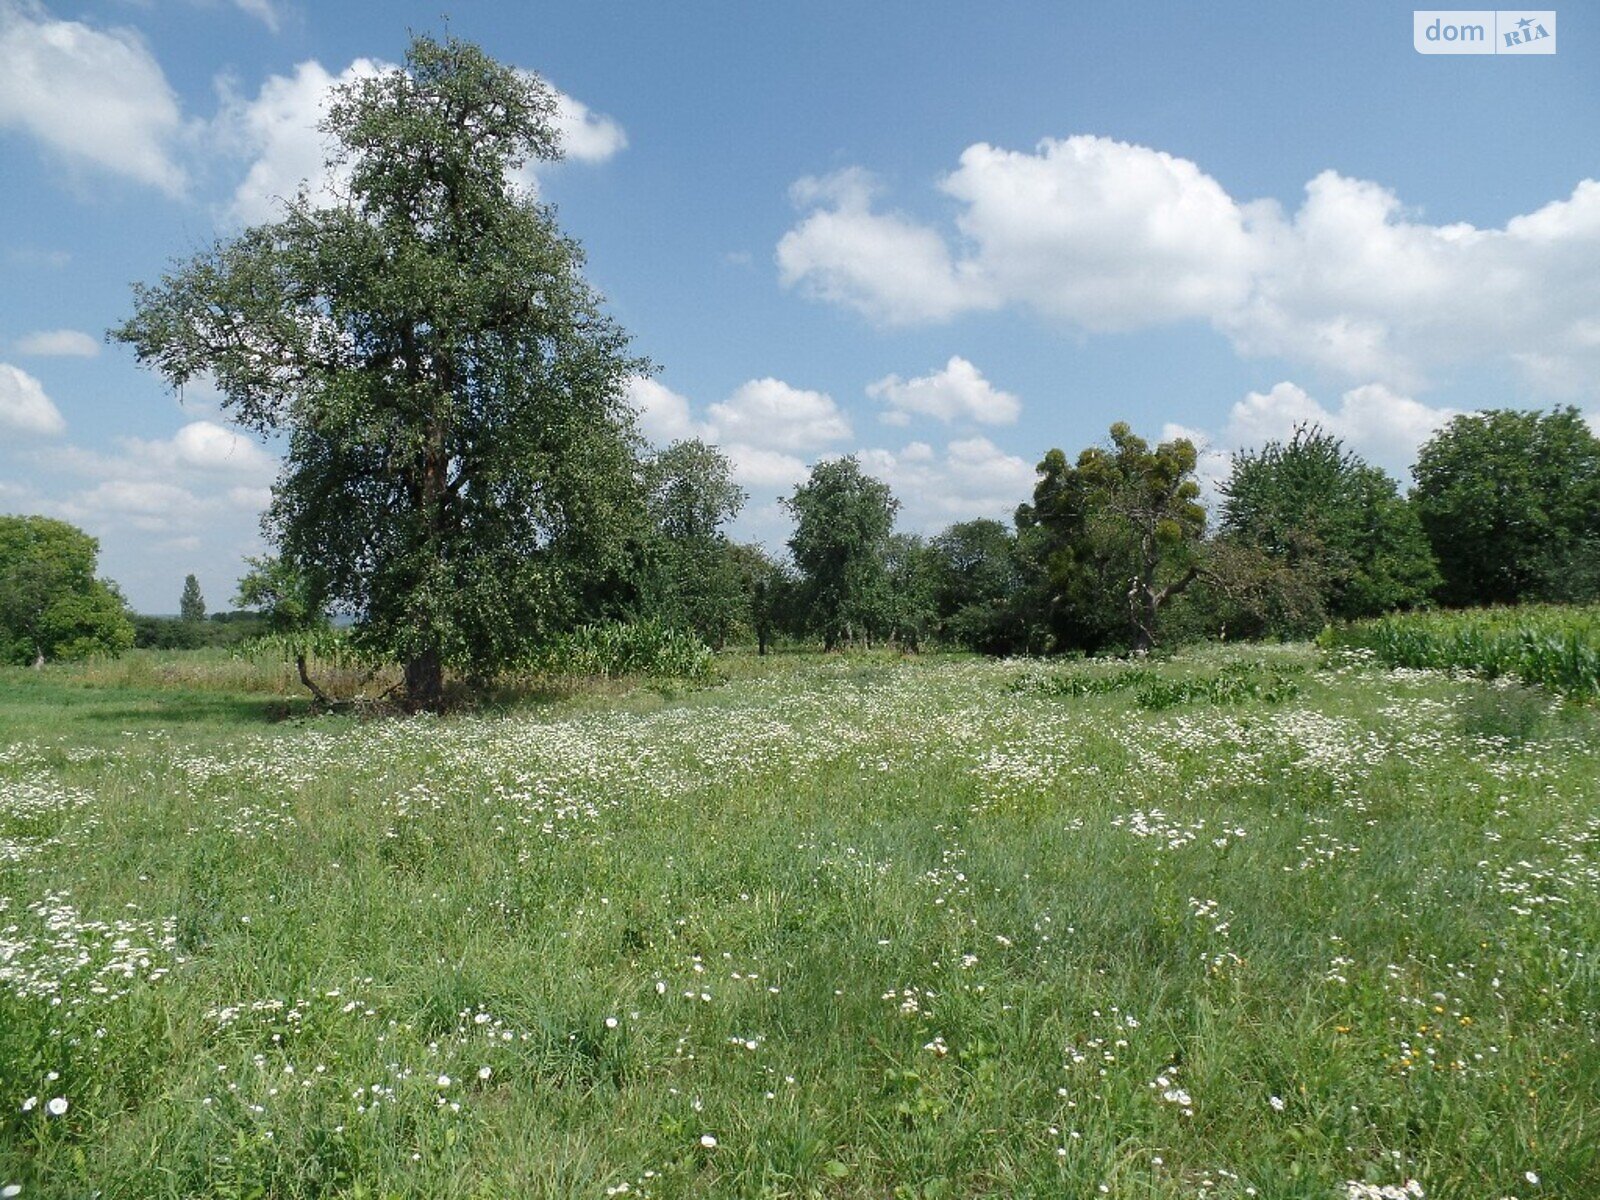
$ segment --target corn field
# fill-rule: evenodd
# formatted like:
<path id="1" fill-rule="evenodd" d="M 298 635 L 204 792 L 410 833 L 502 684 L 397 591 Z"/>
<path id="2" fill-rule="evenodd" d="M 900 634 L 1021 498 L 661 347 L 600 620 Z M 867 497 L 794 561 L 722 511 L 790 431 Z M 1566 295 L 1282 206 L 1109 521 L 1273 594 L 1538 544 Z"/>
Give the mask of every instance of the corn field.
<path id="1" fill-rule="evenodd" d="M 1521 606 L 1517 607 L 1391 616 L 1327 630 L 1319 641 L 1323 648 L 1365 650 L 1386 666 L 1397 667 L 1470 670 L 1490 678 L 1509 677 L 1577 698 L 1600 698 L 1600 606 Z"/>

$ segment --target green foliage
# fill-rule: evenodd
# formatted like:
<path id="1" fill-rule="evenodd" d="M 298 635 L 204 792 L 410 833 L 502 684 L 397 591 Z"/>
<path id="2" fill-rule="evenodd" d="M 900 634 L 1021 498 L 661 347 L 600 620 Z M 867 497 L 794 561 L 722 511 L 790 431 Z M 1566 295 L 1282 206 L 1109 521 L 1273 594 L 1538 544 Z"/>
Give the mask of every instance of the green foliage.
<path id="1" fill-rule="evenodd" d="M 553 638 L 524 664 L 526 670 L 549 675 L 606 678 L 641 676 L 703 681 L 714 676 L 716 659 L 710 648 L 695 635 L 659 622 L 647 621 L 585 625 Z"/>
<path id="2" fill-rule="evenodd" d="M 186 622 L 196 623 L 204 620 L 206 615 L 206 607 L 197 577 L 191 573 L 185 577 L 179 608 L 180 619 Z"/>
<path id="3" fill-rule="evenodd" d="M 786 566 L 773 560 L 759 545 L 731 543 L 728 554 L 743 594 L 749 628 L 756 640 L 758 654 L 765 655 L 769 646 L 777 636 L 790 631 L 795 613 L 792 598 L 796 590 L 796 581 Z"/>
<path id="4" fill-rule="evenodd" d="M 939 561 L 937 553 L 921 538 L 913 534 L 897 533 L 891 535 L 885 550 L 885 574 L 889 594 L 886 609 L 887 636 L 905 650 L 918 651 L 934 635 L 938 622 L 938 587 Z"/>
<path id="5" fill-rule="evenodd" d="M 1439 597 L 1451 605 L 1504 604 L 1527 600 L 1582 601 L 1600 598 L 1600 442 L 1577 409 L 1569 407 L 1547 413 L 1501 410 L 1458 416 L 1421 448 L 1415 470 L 1414 500 L 1444 577 Z"/>
<path id="6" fill-rule="evenodd" d="M 418 37 L 408 49 L 405 67 L 337 88 L 324 129 L 348 183 L 343 204 L 318 208 L 305 194 L 288 201 L 282 221 L 253 228 L 180 266 L 156 287 L 136 287 L 134 316 L 112 333 L 175 385 L 211 371 L 234 420 L 261 434 L 287 434 L 287 459 L 265 522 L 283 560 L 317 577 L 332 608 L 354 616 L 353 638 L 372 656 L 406 664 L 408 697 L 416 706 L 439 706 L 445 667 L 481 680 L 526 657 L 541 641 L 579 616 L 584 589 L 616 569 L 638 509 L 631 411 L 623 398 L 625 379 L 647 366 L 626 353 L 627 339 L 581 277 L 581 250 L 558 230 L 553 213 L 514 186 L 511 175 L 528 161 L 558 158 L 554 92 L 534 76 L 498 64 L 469 44 Z"/>
<path id="7" fill-rule="evenodd" d="M 1093 668 L 1064 671 L 1030 671 L 1019 676 L 1012 682 L 1011 690 L 1020 693 L 1067 697 L 1099 696 L 1143 686 L 1157 677 L 1148 667 L 1119 663 L 1109 668 L 1102 663 Z"/>
<path id="8" fill-rule="evenodd" d="M 79 659 L 97 655 L 115 656 L 133 645 L 134 634 L 122 597 L 113 584 L 94 578 L 99 542 L 68 523 L 40 516 L 0 516 L 0 662 L 23 663 Z"/>
<path id="9" fill-rule="evenodd" d="M 134 647 L 142 649 L 177 650 L 192 650 L 202 648 L 226 648 L 239 646 L 269 630 L 269 621 L 260 614 L 253 612 L 214 613 L 204 621 L 186 621 L 180 618 L 139 615 L 131 616 L 135 634 Z"/>
<path id="10" fill-rule="evenodd" d="M 1229 478 L 1220 487 L 1224 498 L 1220 524 L 1223 537 L 1260 551 L 1273 566 L 1300 578 L 1328 617 L 1351 619 L 1424 605 L 1439 580 L 1428 543 L 1414 509 L 1401 498 L 1395 481 L 1382 471 L 1366 464 L 1337 438 L 1314 427 L 1301 426 L 1287 443 L 1272 441 L 1259 450 L 1235 455 Z M 1310 615 L 1287 628 L 1267 624 L 1266 632 L 1296 634 L 1321 621 Z"/>
<path id="11" fill-rule="evenodd" d="M 1158 677 L 1145 681 L 1135 692 L 1135 701 L 1142 708 L 1156 711 L 1187 704 L 1236 705 L 1251 701 L 1274 705 L 1298 696 L 1301 690 L 1294 671 L 1260 662 L 1241 661 L 1230 664 L 1213 674 L 1184 677 Z"/>
<path id="12" fill-rule="evenodd" d="M 887 566 L 889 544 L 899 504 L 885 484 L 865 474 L 854 456 L 817 462 L 805 483 L 797 485 L 793 495 L 781 501 L 797 525 L 788 543 L 800 575 L 799 598 L 808 628 L 821 635 L 829 651 L 857 637 L 866 640 L 882 635 L 892 620 L 892 598 Z"/>
<path id="13" fill-rule="evenodd" d="M 1040 529 L 1058 642 L 1062 647 L 1094 650 L 1121 644 L 1142 651 L 1154 645 L 1161 608 L 1190 585 L 1198 574 L 1197 554 L 1206 519 L 1195 480 L 1196 452 L 1189 440 L 1177 439 L 1152 448 L 1120 421 L 1110 428 L 1110 446 L 1086 448 L 1071 467 L 1060 450 L 1051 450 L 1041 463 L 1033 503 L 1018 510 L 1019 530 Z"/>
<path id="14" fill-rule="evenodd" d="M 676 441 L 643 464 L 644 484 L 651 522 L 644 610 L 663 622 L 689 630 L 719 649 L 744 626 L 748 618 L 748 593 L 739 558 L 722 528 L 739 513 L 748 496 L 733 480 L 730 460 L 716 448 L 697 440 Z"/>
<path id="15" fill-rule="evenodd" d="M 1354 650 L 1366 653 L 1383 665 L 1396 667 L 1469 670 L 1491 678 L 1508 677 L 1573 697 L 1600 698 L 1600 607 L 1524 606 L 1509 608 L 1398 616 L 1327 629 L 1318 643 L 1329 650 Z"/>
<path id="16" fill-rule="evenodd" d="M 980 652 L 992 654 L 1041 653 L 1049 647 L 1044 574 L 1025 550 L 1023 539 L 998 520 L 980 519 L 952 524 L 932 540 L 940 639 Z"/>
<path id="17" fill-rule="evenodd" d="M 1255 701 L 1273 705 L 1301 694 L 1296 677 L 1304 671 L 1260 661 L 1236 660 L 1214 672 L 1184 675 L 1140 665 L 1099 663 L 1066 671 L 1031 671 L 1017 678 L 1010 689 L 1014 692 L 1072 698 L 1100 696 L 1131 690 L 1135 702 L 1141 709 L 1160 710 L 1188 704 L 1232 705 Z"/>

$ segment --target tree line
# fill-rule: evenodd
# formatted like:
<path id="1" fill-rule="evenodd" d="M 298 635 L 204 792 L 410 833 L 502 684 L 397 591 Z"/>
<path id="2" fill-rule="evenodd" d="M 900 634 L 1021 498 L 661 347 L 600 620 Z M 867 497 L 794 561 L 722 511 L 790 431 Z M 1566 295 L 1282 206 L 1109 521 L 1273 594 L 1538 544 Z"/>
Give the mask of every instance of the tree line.
<path id="1" fill-rule="evenodd" d="M 1412 495 L 1316 428 L 1236 457 L 1215 531 L 1208 533 L 1189 442 L 1151 446 L 1121 424 L 1071 462 L 1057 449 L 1043 457 L 1034 494 L 1012 520 L 961 522 L 929 540 L 895 530 L 898 501 L 852 457 L 820 462 L 783 502 L 795 525 L 786 562 L 728 539 L 725 529 L 746 498 L 719 450 L 693 440 L 650 451 L 625 400 L 628 380 L 650 369 L 582 276 L 582 249 L 561 231 L 552 209 L 513 181 L 526 163 L 560 157 L 553 91 L 535 76 L 503 66 L 467 42 L 414 38 L 403 67 L 338 87 L 323 126 L 341 193 L 332 205 L 299 191 L 280 220 L 244 230 L 134 290 L 133 314 L 111 334 L 175 387 L 206 375 L 236 424 L 287 445 L 263 528 L 276 553 L 252 564 L 238 596 L 287 636 L 309 635 L 338 613 L 356 652 L 401 666 L 409 706 L 439 708 L 446 676 L 480 684 L 528 659 L 553 637 L 586 621 L 651 619 L 694 631 L 716 647 L 736 639 L 815 638 L 828 648 L 891 641 L 911 649 L 935 641 L 996 653 L 1147 648 L 1175 637 L 1293 635 L 1335 619 L 1440 601 L 1454 604 L 1594 596 L 1600 580 L 1600 446 L 1574 410 L 1459 417 L 1421 452 Z M 0 528 L 0 624 L 10 659 L 27 662 L 128 641 L 120 598 L 93 576 L 93 540 L 45 518 L 6 518 Z M 49 545 L 50 567 L 20 569 L 3 556 Z M 46 620 L 39 598 L 51 589 L 78 599 Z"/>

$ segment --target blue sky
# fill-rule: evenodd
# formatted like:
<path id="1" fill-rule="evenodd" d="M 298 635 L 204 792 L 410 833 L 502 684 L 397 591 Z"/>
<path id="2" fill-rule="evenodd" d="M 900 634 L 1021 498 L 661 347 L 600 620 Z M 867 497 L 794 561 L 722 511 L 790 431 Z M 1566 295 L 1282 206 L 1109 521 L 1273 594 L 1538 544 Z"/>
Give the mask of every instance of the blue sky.
<path id="1" fill-rule="evenodd" d="M 1561 9 L 1555 56 L 1420 56 L 1412 49 L 1412 8 L 1386 4 L 805 3 L 551 2 L 539 6 L 467 3 L 451 8 L 448 29 L 561 89 L 569 160 L 541 171 L 536 186 L 588 251 L 590 277 L 660 372 L 633 390 L 652 437 L 705 436 L 727 447 L 752 501 L 736 532 L 780 547 L 787 529 L 774 504 L 816 458 L 854 451 L 901 496 L 904 526 L 930 531 L 961 517 L 1006 514 L 1030 492 L 1033 464 L 1053 445 L 1075 454 L 1121 418 L 1152 439 L 1184 433 L 1206 442 L 1205 472 L 1225 473 L 1228 454 L 1316 419 L 1372 460 L 1403 476 L 1419 443 L 1454 411 L 1567 403 L 1600 414 L 1600 12 Z M 129 313 L 130 284 L 274 211 L 271 202 L 320 163 L 316 108 L 329 83 L 401 60 L 410 31 L 445 33 L 438 4 L 198 0 L 0 3 L 0 511 L 61 515 L 101 538 L 102 567 L 143 611 L 175 611 L 184 574 L 196 572 L 213 609 L 230 598 L 244 555 L 263 551 L 255 523 L 275 470 L 274 451 L 230 434 L 216 395 L 196 386 L 179 401 L 102 333 Z"/>

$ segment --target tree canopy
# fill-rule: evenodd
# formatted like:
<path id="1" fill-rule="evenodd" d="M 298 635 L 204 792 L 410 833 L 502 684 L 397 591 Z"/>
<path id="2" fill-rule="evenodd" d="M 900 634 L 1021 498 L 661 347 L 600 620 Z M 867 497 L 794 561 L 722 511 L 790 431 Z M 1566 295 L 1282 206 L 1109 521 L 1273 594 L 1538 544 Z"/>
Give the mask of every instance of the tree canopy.
<path id="1" fill-rule="evenodd" d="M 95 577 L 98 541 L 69 523 L 40 516 L 0 516 L 0 661 L 17 664 L 84 658 L 99 654 L 116 655 L 134 645 L 134 631 L 116 587 Z"/>
<path id="2" fill-rule="evenodd" d="M 1152 448 L 1120 421 L 1110 428 L 1110 445 L 1086 448 L 1071 467 L 1060 449 L 1052 449 L 1040 464 L 1033 502 L 1018 510 L 1021 529 L 1038 528 L 1045 540 L 1044 554 L 1058 639 L 1066 647 L 1094 650 L 1119 642 L 1141 651 L 1154 645 L 1161 607 L 1188 587 L 1198 575 L 1198 550 L 1206 519 L 1193 475 L 1198 455 L 1188 439 L 1175 439 Z"/>
<path id="3" fill-rule="evenodd" d="M 559 231 L 553 214 L 512 181 L 524 163 L 559 157 L 554 92 L 537 78 L 496 63 L 471 44 L 418 37 L 401 68 L 340 87 L 323 127 L 344 192 L 338 204 L 318 207 L 305 192 L 287 202 L 283 220 L 252 228 L 180 265 L 155 287 L 135 287 L 134 316 L 112 333 L 176 386 L 210 371 L 234 420 L 262 435 L 285 434 L 288 452 L 264 524 L 286 566 L 317 577 L 331 606 L 354 617 L 353 639 L 373 655 L 404 663 L 407 695 L 414 706 L 438 706 L 445 666 L 482 678 L 514 663 L 575 614 L 586 584 L 615 566 L 638 502 L 632 412 L 623 399 L 625 379 L 648 366 L 627 353 L 627 339 L 581 276 L 581 249 Z"/>
<path id="4" fill-rule="evenodd" d="M 1316 606 L 1302 615 L 1318 626 L 1325 616 L 1352 619 L 1425 604 L 1438 581 L 1432 554 L 1414 509 L 1401 497 L 1395 480 L 1346 449 L 1340 439 L 1315 427 L 1300 427 L 1288 442 L 1270 441 L 1264 447 L 1235 455 L 1229 477 L 1222 485 L 1220 534 L 1261 551 L 1275 565 L 1295 572 L 1317 597 Z M 1315 632 L 1304 627 L 1280 632 Z"/>
<path id="5" fill-rule="evenodd" d="M 899 504 L 886 484 L 864 473 L 856 457 L 819 461 L 791 496 L 780 501 L 795 519 L 796 529 L 788 544 L 801 577 L 797 598 L 805 610 L 810 627 L 822 636 L 825 648 L 831 650 L 857 637 L 867 640 L 886 629 L 892 619 L 887 557 Z"/>
<path id="6" fill-rule="evenodd" d="M 1421 448 L 1415 470 L 1415 503 L 1436 555 L 1443 580 L 1440 596 L 1449 605 L 1512 603 L 1524 600 L 1585 600 L 1600 597 L 1600 442 L 1575 407 L 1545 412 L 1495 410 L 1456 417 Z"/>
<path id="7" fill-rule="evenodd" d="M 742 509 L 747 493 L 732 481 L 732 463 L 716 448 L 698 440 L 679 440 L 644 463 L 644 488 L 652 524 L 647 570 L 651 575 L 649 605 L 658 617 L 672 626 L 691 630 L 714 647 L 721 647 L 748 616 L 748 595 L 744 573 L 723 528 Z"/>

